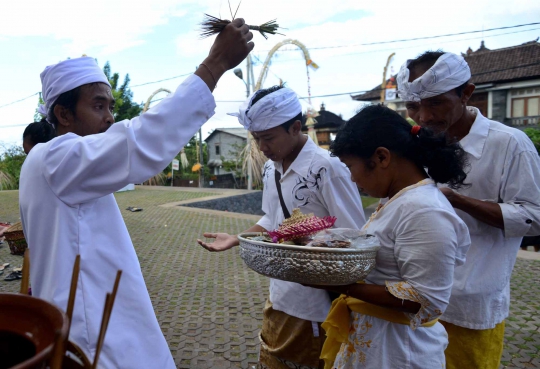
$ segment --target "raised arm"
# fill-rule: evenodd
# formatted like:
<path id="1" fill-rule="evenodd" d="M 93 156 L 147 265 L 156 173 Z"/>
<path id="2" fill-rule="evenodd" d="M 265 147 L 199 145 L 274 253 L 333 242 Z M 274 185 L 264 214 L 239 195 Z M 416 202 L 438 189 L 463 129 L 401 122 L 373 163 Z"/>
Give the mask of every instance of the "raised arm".
<path id="1" fill-rule="evenodd" d="M 242 19 L 237 19 L 226 27 L 218 36 L 207 57 L 193 76 L 188 77 L 175 92 L 163 100 L 160 104 L 138 117 L 114 124 L 104 133 L 82 137 L 71 134 L 64 135 L 52 142 L 47 151 L 36 153 L 43 156 L 43 173 L 51 188 L 60 199 L 70 205 L 74 205 L 96 199 L 113 192 L 130 183 L 141 183 L 165 168 L 168 164 L 197 131 L 214 113 L 215 103 L 211 92 L 224 72 L 238 65 L 253 48 L 252 35 Z"/>

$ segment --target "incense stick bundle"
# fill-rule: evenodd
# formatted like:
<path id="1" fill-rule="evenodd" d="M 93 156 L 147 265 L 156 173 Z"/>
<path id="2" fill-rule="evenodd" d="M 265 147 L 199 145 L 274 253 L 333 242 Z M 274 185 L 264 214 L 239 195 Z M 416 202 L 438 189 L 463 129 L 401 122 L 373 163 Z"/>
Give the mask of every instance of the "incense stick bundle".
<path id="1" fill-rule="evenodd" d="M 92 369 L 97 369 L 97 366 L 101 350 L 104 342 L 105 336 L 108 326 L 114 303 L 118 289 L 119 282 L 122 274 L 122 272 L 120 269 L 117 273 L 112 293 L 107 293 L 105 303 L 101 325 L 98 338 L 94 360 L 92 367 Z"/>
<path id="2" fill-rule="evenodd" d="M 25 249 L 22 270 L 22 277 L 20 291 L 21 294 L 27 295 L 29 291 L 28 292 L 29 284 L 29 272 L 30 264 L 29 253 L 29 249 Z"/>
<path id="3" fill-rule="evenodd" d="M 231 21 L 225 19 L 225 20 L 206 14 L 201 26 L 201 38 L 206 38 L 216 34 L 219 34 Z M 278 34 L 283 35 L 276 31 L 280 28 L 275 19 L 261 25 L 260 26 L 248 25 L 249 29 L 259 31 L 263 37 L 268 38 L 267 34 Z"/>

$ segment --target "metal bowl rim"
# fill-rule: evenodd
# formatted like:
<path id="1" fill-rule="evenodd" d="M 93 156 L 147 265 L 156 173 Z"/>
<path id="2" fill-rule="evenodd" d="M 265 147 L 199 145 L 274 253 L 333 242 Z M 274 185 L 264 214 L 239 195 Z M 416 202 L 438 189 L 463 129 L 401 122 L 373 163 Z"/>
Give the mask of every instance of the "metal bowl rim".
<path id="1" fill-rule="evenodd" d="M 333 248 L 315 247 L 311 247 L 291 245 L 285 245 L 266 242 L 249 239 L 244 237 L 250 236 L 252 237 L 261 235 L 261 232 L 249 232 L 247 233 L 242 233 L 237 236 L 240 242 L 240 246 L 242 246 L 242 242 L 254 244 L 259 246 L 263 246 L 268 248 L 272 248 L 278 250 L 288 250 L 302 252 L 318 252 L 338 254 L 365 253 L 379 250 L 381 246 L 379 245 L 367 246 L 360 249 L 354 248 Z"/>

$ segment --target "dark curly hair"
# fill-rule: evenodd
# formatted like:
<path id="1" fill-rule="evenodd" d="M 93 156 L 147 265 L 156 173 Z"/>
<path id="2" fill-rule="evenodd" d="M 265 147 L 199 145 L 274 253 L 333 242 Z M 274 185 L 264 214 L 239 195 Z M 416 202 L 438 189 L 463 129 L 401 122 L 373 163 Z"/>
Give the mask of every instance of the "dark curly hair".
<path id="1" fill-rule="evenodd" d="M 252 100 L 252 106 L 254 105 L 260 100 L 264 97 L 283 88 L 284 87 L 286 87 L 282 85 L 276 85 L 269 88 L 265 89 L 258 90 Z M 302 121 L 302 113 L 300 112 L 297 116 L 281 124 L 280 126 L 288 132 L 290 127 L 294 124 L 294 122 L 298 120 Z"/>
<path id="2" fill-rule="evenodd" d="M 332 156 L 354 155 L 363 159 L 369 159 L 378 147 L 383 147 L 396 154 L 415 163 L 420 169 L 426 169 L 432 179 L 437 183 L 446 183 L 451 188 L 456 189 L 463 186 L 466 175 L 464 170 L 467 165 L 467 158 L 464 150 L 458 142 L 448 143 L 444 134 L 436 134 L 427 128 L 421 128 L 416 136 L 411 133 L 411 125 L 398 113 L 383 105 L 371 105 L 364 108 L 351 118 L 339 132 L 330 149 Z"/>

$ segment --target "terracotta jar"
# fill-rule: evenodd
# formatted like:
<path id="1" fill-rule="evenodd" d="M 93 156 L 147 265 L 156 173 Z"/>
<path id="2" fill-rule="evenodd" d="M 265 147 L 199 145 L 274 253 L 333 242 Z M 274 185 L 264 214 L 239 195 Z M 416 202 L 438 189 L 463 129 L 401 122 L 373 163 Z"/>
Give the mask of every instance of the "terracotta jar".
<path id="1" fill-rule="evenodd" d="M 44 368 L 52 357 L 55 351 L 56 342 L 66 342 L 69 323 L 66 314 L 59 308 L 41 299 L 21 294 L 0 293 L 0 359 L 0 368 L 25 369 Z"/>

